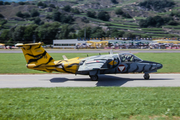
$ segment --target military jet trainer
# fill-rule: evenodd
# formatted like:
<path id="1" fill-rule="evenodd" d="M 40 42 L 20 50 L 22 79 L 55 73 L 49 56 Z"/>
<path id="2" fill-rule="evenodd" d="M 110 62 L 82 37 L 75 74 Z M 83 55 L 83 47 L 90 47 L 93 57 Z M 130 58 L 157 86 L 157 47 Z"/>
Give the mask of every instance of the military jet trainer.
<path id="1" fill-rule="evenodd" d="M 130 53 L 109 54 L 105 55 L 100 55 L 83 58 L 75 57 L 77 58 L 67 59 L 66 56 L 63 56 L 64 60 L 60 60 L 56 61 L 42 48 L 42 43 L 34 43 L 30 44 L 16 44 L 17 47 L 21 47 L 27 63 L 27 68 L 37 70 L 48 72 L 54 72 L 52 71 L 68 73 L 85 75 L 89 75 L 92 81 L 97 81 L 98 79 L 98 75 L 103 74 L 109 74 L 136 73 L 144 73 L 144 79 L 149 79 L 150 77 L 149 73 L 155 72 L 163 67 L 163 65 L 159 63 L 149 61 L 145 61 Z"/>

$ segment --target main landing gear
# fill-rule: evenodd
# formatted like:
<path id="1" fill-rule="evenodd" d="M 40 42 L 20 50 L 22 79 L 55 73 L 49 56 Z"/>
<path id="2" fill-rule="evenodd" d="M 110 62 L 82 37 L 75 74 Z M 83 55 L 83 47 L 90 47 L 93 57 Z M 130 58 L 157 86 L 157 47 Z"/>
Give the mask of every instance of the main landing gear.
<path id="1" fill-rule="evenodd" d="M 147 73 L 145 73 L 143 77 L 144 77 L 144 79 L 148 80 L 150 77 L 151 76 Z"/>
<path id="2" fill-rule="evenodd" d="M 92 81 L 98 81 L 98 75 L 89 75 Z"/>

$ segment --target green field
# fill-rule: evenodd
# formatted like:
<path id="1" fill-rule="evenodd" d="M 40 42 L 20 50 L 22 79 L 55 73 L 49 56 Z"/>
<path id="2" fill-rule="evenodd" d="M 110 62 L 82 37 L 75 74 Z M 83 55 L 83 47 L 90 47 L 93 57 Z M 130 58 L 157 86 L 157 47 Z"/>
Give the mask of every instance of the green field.
<path id="1" fill-rule="evenodd" d="M 173 120 L 180 120 L 180 88 L 173 88 L 169 87 L 163 88 L 164 87 L 156 88 L 131 88 L 109 87 L 93 87 L 91 88 L 28 88 L 20 89 L 0 89 L 0 120 L 30 120 L 34 119 L 38 120 L 42 120 L 46 119 L 50 120 L 78 120 L 76 119 L 85 120 L 103 120 L 112 120 L 110 119 L 119 120 L 124 120 L 128 119 L 135 120 Z"/>
<path id="2" fill-rule="evenodd" d="M 145 60 L 151 61 L 158 62 L 162 64 L 163 64 L 163 68 L 159 70 L 158 69 L 158 73 L 180 73 L 180 66 L 179 68 L 180 62 L 179 63 L 180 57 L 180 53 L 137 53 L 134 55 L 136 55 L 142 59 Z M 1 67 L 0 72 L 1 74 L 10 73 L 14 73 L 12 74 L 19 73 L 44 73 L 44 72 L 28 69 L 26 67 L 26 62 L 24 57 L 23 54 L 19 53 L 1 53 L 0 56 L 0 63 Z M 87 57 L 87 54 L 90 56 L 94 55 L 98 55 L 99 54 L 92 53 L 51 53 L 50 55 L 56 60 L 64 59 L 61 56 L 65 54 L 68 58 L 79 57 L 84 58 L 82 57 Z"/>

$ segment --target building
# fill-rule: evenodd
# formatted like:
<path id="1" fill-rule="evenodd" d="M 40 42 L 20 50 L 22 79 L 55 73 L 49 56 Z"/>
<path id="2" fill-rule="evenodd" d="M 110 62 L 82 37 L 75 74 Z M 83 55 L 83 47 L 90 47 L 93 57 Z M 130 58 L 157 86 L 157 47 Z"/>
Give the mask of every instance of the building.
<path id="1" fill-rule="evenodd" d="M 64 49 L 67 48 L 71 48 L 76 49 L 77 46 L 82 46 L 80 45 L 86 44 L 86 41 L 74 39 L 65 39 L 61 40 L 53 40 L 53 48 L 60 48 Z"/>

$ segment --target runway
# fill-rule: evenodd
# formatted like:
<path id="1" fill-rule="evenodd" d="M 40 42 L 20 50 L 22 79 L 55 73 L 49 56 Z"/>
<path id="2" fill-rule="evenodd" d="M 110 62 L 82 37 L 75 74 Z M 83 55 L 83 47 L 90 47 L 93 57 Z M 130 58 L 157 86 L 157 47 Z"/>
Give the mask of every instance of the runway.
<path id="1" fill-rule="evenodd" d="M 180 87 L 180 74 L 150 74 L 151 79 L 147 80 L 143 80 L 143 74 L 130 74 L 104 75 L 100 75 L 99 77 L 99 81 L 91 81 L 89 77 L 89 76 L 78 75 L 76 76 L 72 74 L 29 74 L 27 75 L 0 75 L 0 88 L 20 88 L 39 87 L 89 87 L 108 86 L 127 87 Z"/>

